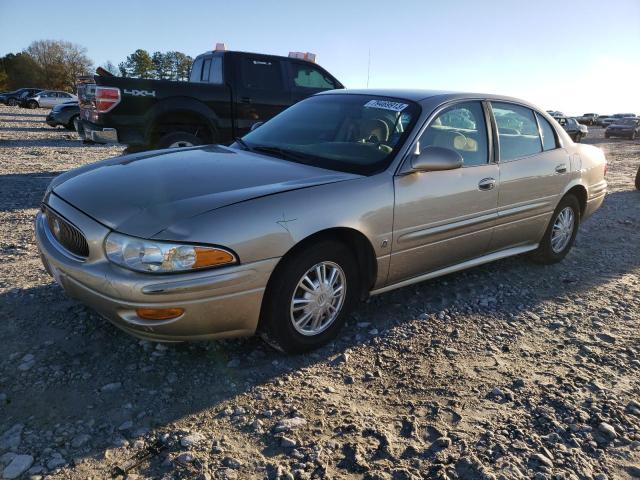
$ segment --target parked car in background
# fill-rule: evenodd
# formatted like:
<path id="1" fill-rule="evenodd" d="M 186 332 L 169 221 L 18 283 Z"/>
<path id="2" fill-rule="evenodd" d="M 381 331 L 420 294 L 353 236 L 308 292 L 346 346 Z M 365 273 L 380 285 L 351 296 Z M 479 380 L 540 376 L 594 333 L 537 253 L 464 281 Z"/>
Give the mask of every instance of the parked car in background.
<path id="1" fill-rule="evenodd" d="M 565 115 L 564 113 L 560 111 L 548 110 L 546 112 L 553 117 L 564 117 Z"/>
<path id="2" fill-rule="evenodd" d="M 93 88 L 84 81 L 80 89 L 81 127 L 80 134 L 86 139 L 101 143 L 112 142 L 124 143 L 131 149 L 144 149 L 182 147 L 212 143 L 230 144 L 235 137 L 246 134 L 254 123 L 267 120 L 298 101 L 320 91 L 343 88 L 342 84 L 323 68 L 313 62 L 311 53 L 303 60 L 297 54 L 289 57 L 220 50 L 200 54 L 193 63 L 189 82 L 125 78 L 95 75 Z"/>
<path id="3" fill-rule="evenodd" d="M 599 115 L 595 113 L 586 113 L 579 117 L 577 119 L 578 122 L 584 125 L 592 126 L 598 124 L 598 119 Z"/>
<path id="4" fill-rule="evenodd" d="M 616 137 L 625 137 L 633 140 L 640 136 L 640 119 L 633 117 L 627 117 L 616 119 L 605 129 L 605 138 Z"/>
<path id="5" fill-rule="evenodd" d="M 389 90 L 333 90 L 303 100 L 227 147 L 217 145 L 120 156 L 64 173 L 49 185 L 36 220 L 36 239 L 46 268 L 63 288 L 130 334 L 158 341 L 202 340 L 260 333 L 268 342 L 287 352 L 302 352 L 325 344 L 338 334 L 351 308 L 362 298 L 514 255 L 529 253 L 540 263 L 559 263 L 571 249 L 580 223 L 600 207 L 606 195 L 605 155 L 598 147 L 575 144 L 551 117 L 524 101 L 495 95 Z"/>
<path id="6" fill-rule="evenodd" d="M 568 134 L 574 142 L 579 143 L 582 138 L 586 137 L 588 133 L 588 129 L 586 125 L 580 124 L 575 118 L 571 117 L 554 117 L 555 119 L 562 127 Z"/>
<path id="7" fill-rule="evenodd" d="M 6 105 L 11 106 L 15 106 L 19 104 L 20 97 L 24 94 L 28 96 L 29 95 L 33 95 L 43 90 L 39 88 L 22 88 L 17 90 L 0 95 L 0 102 Z"/>
<path id="8" fill-rule="evenodd" d="M 69 130 L 75 130 L 74 122 L 79 116 L 79 105 L 77 101 L 68 102 L 59 104 L 53 107 L 46 118 L 46 123 L 52 127 L 62 126 Z"/>
<path id="9" fill-rule="evenodd" d="M 20 106 L 33 109 L 34 108 L 50 108 L 62 103 L 73 101 L 77 101 L 78 99 L 76 95 L 61 91 L 45 90 L 37 93 L 29 97 L 22 98 L 20 102 Z"/>

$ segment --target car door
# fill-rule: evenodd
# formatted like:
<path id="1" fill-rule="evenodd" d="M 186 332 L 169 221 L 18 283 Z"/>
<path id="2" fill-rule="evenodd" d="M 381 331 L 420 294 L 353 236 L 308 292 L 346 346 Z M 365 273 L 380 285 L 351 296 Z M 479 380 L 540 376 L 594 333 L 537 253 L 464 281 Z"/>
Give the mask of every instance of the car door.
<path id="1" fill-rule="evenodd" d="M 38 103 L 40 107 L 51 107 L 52 105 L 52 98 L 53 92 L 44 92 L 40 94 L 39 93 L 39 98 Z"/>
<path id="2" fill-rule="evenodd" d="M 490 250 L 497 251 L 511 247 L 537 244 L 545 231 L 550 218 L 568 182 L 571 168 L 569 154 L 560 144 L 557 134 L 549 121 L 541 114 L 521 105 L 504 102 L 491 102 L 497 134 L 497 148 L 499 156 L 500 174 L 500 188 L 498 202 L 498 217 L 491 243 Z"/>
<path id="3" fill-rule="evenodd" d="M 285 81 L 284 67 L 279 59 L 272 57 L 257 55 L 244 55 L 238 57 L 236 76 L 239 80 L 235 91 L 236 127 L 236 135 L 243 135 L 248 132 L 253 124 L 262 121 L 266 121 L 279 113 L 290 105 L 290 90 Z"/>
<path id="4" fill-rule="evenodd" d="M 463 158 L 463 167 L 452 170 L 423 172 L 410 172 L 396 176 L 394 180 L 395 198 L 393 243 L 388 282 L 393 283 L 484 255 L 488 249 L 496 216 L 499 184 L 499 169 L 492 157 L 492 139 L 488 132 L 487 112 L 480 101 L 466 101 L 447 106 L 439 112 L 422 132 L 416 145 L 417 149 L 433 146 L 448 148 L 457 151 Z"/>

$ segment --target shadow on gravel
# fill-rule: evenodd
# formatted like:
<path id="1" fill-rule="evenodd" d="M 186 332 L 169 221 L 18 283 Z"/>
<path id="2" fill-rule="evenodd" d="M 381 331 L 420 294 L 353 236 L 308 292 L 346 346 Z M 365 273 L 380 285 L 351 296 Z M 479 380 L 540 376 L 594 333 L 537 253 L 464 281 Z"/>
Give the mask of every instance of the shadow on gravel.
<path id="1" fill-rule="evenodd" d="M 48 172 L 42 172 L 22 174 L 14 174 L 0 175 L 0 212 L 35 208 L 39 207 L 46 188 L 53 178 L 64 172 L 62 171 L 52 171 Z"/>
<path id="2" fill-rule="evenodd" d="M 83 144 L 81 140 L 74 134 L 70 132 L 67 135 L 74 138 L 64 139 L 66 138 L 56 139 L 46 139 L 36 140 L 32 139 L 24 140 L 0 140 L 0 148 L 8 148 L 43 147 L 59 147 L 82 148 L 92 147 L 99 148 L 108 148 L 108 145 L 89 145 Z"/>
<path id="3" fill-rule="evenodd" d="M 20 118 L 3 118 L 0 114 L 0 122 L 13 123 L 32 123 L 41 124 L 45 123 L 45 120 L 43 116 L 41 120 L 22 119 Z M 8 128 L 8 130 L 15 130 L 12 128 Z"/>
<path id="4" fill-rule="evenodd" d="M 3 116 L 24 117 L 43 117 L 47 114 L 45 112 L 41 113 L 26 113 L 2 112 L 1 115 Z"/>
<path id="5" fill-rule="evenodd" d="M 274 351 L 255 338 L 164 346 L 139 341 L 120 331 L 88 309 L 68 298 L 54 283 L 27 289 L 15 288 L 0 296 L 0 319 L 0 338 L 8 345 L 7 356 L 15 352 L 14 359 L 4 363 L 15 370 L 24 354 L 33 354 L 35 363 L 27 371 L 4 372 L 7 385 L 15 384 L 8 392 L 9 401 L 0 420 L 0 432 L 19 422 L 27 423 L 29 430 L 55 430 L 57 424 L 93 425 L 90 448 L 70 449 L 66 459 L 88 457 L 104 460 L 104 454 L 121 437 L 133 442 L 151 429 L 175 430 L 172 423 L 199 412 L 208 411 L 211 418 L 217 414 L 222 403 L 267 383 L 285 381 L 288 374 L 318 363 L 334 362 L 337 355 L 352 347 L 378 342 L 392 336 L 396 326 L 445 309 L 456 309 L 462 315 L 482 316 L 487 313 L 509 316 L 528 311 L 547 301 L 588 295 L 592 288 L 640 268 L 640 242 L 633 247 L 620 248 L 620 235 L 637 236 L 636 229 L 612 221 L 607 236 L 602 235 L 598 224 L 581 232 L 576 247 L 563 262 L 552 266 L 536 265 L 521 257 L 508 259 L 380 295 L 359 306 L 337 341 L 308 355 L 286 357 Z M 495 293 L 500 284 L 515 289 L 516 295 L 484 304 L 479 300 Z M 629 202 L 636 192 L 611 193 L 603 209 L 616 209 L 615 202 Z M 264 436 L 264 453 L 269 457 L 283 451 Z M 610 248 L 612 257 L 604 263 L 594 252 Z M 370 321 L 370 327 L 359 328 L 357 322 Z M 260 400 L 258 395 L 253 407 L 260 412 Z M 145 474 L 144 466 L 133 471 Z M 375 327 L 381 334 L 367 332 Z"/>
<path id="6" fill-rule="evenodd" d="M 41 128 L 35 127 L 0 127 L 0 131 L 6 131 L 27 132 L 45 132 L 57 130 L 55 128 L 43 125 Z"/>

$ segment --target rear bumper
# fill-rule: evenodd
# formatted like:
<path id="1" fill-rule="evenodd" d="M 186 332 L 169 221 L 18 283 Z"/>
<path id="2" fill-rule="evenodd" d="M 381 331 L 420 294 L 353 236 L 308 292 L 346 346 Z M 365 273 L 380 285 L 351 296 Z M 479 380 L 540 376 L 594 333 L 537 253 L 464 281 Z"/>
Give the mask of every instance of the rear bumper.
<path id="1" fill-rule="evenodd" d="M 633 133 L 633 130 L 614 130 L 608 129 L 604 132 L 608 135 L 612 137 L 631 137 Z"/>
<path id="2" fill-rule="evenodd" d="M 80 121 L 81 127 L 78 132 L 81 137 L 86 140 L 90 140 L 96 143 L 119 143 L 118 133 L 116 129 L 99 127 L 87 121 Z"/>
<path id="3" fill-rule="evenodd" d="M 257 327 L 264 290 L 278 259 L 270 259 L 247 264 L 183 274 L 169 275 L 157 275 L 134 272 L 117 266 L 106 259 L 103 252 L 103 241 L 109 230 L 51 194 L 48 205 L 81 230 L 86 237 L 89 245 L 89 256 L 84 260 L 72 257 L 52 236 L 43 213 L 38 213 L 35 223 L 36 241 L 46 268 L 68 295 L 91 307 L 116 326 L 137 337 L 168 342 L 212 339 L 253 334 Z M 176 319 L 157 321 L 146 320 L 137 316 L 136 308 L 184 308 L 184 313 Z"/>

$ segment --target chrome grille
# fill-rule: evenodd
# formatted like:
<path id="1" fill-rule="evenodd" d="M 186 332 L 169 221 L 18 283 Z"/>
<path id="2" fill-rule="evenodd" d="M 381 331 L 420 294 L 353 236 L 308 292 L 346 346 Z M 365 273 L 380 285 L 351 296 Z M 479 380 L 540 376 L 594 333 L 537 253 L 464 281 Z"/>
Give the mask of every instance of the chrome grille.
<path id="1" fill-rule="evenodd" d="M 86 239 L 80 230 L 48 207 L 43 206 L 43 210 L 45 214 L 48 227 L 51 234 L 58 242 L 61 246 L 76 256 L 87 258 L 89 254 L 89 247 Z"/>

